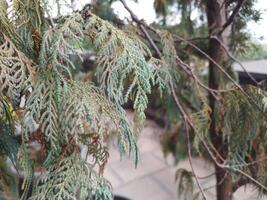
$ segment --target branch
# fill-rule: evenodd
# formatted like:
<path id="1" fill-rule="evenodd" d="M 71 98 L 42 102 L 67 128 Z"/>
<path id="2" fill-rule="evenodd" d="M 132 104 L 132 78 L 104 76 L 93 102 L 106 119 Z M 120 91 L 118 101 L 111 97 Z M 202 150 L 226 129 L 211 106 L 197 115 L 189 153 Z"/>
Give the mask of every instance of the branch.
<path id="1" fill-rule="evenodd" d="M 244 93 L 246 94 L 245 92 L 237 82 L 224 70 L 224 68 L 215 61 L 206 53 L 194 44 L 192 42 L 188 41 L 185 39 L 177 35 L 175 35 L 173 36 L 183 41 L 189 45 L 194 48 L 198 51 L 214 64 L 230 81 L 238 88 Z"/>
<path id="2" fill-rule="evenodd" d="M 228 19 L 222 27 L 223 28 L 219 31 L 218 35 L 221 35 L 226 29 L 229 25 L 231 25 L 234 20 L 234 19 L 239 12 L 243 4 L 246 0 L 239 0 L 235 8 L 234 8 L 232 13 Z"/>
<path id="3" fill-rule="evenodd" d="M 244 90 L 225 70 L 224 67 L 220 65 L 215 61 L 206 53 L 194 44 L 192 42 L 188 41 L 185 39 L 177 35 L 172 35 L 175 37 L 183 41 L 197 50 L 209 60 L 225 75 L 228 79 L 229 80 L 235 85 L 237 89 L 239 89 L 244 96 L 248 99 L 250 103 L 256 107 L 259 111 L 263 113 L 263 111 L 257 103 L 253 97 L 252 97 L 247 93 Z M 217 40 L 219 38 L 212 38 L 212 36 L 211 35 L 211 39 L 213 39 Z M 227 92 L 227 90 L 223 90 L 222 92 Z M 220 92 L 220 90 L 215 90 L 216 91 Z M 213 89 L 210 88 L 210 90 L 213 90 Z M 220 42 L 219 40 L 218 42 Z M 223 46 L 222 47 L 223 49 Z"/>
<path id="4" fill-rule="evenodd" d="M 180 39 L 178 38 L 174 41 L 180 42 L 184 42 L 184 40 L 188 41 L 201 40 L 207 40 L 212 38 L 217 40 L 221 45 L 227 54 L 230 59 L 235 62 L 239 65 L 240 65 L 243 70 L 253 82 L 257 85 L 259 85 L 259 83 L 245 68 L 239 60 L 232 55 L 225 45 L 225 44 L 220 41 L 217 36 L 208 36 L 204 37 L 197 37 L 186 39 Z"/>
<path id="5" fill-rule="evenodd" d="M 184 122 L 186 132 L 187 142 L 187 148 L 189 157 L 189 161 L 192 172 L 195 179 L 199 188 L 201 193 L 204 200 L 207 200 L 207 198 L 203 188 L 202 187 L 193 167 L 192 159 L 191 148 L 189 133 L 189 128 L 188 123 L 189 121 L 188 116 L 183 108 L 181 103 L 179 101 L 175 93 L 175 92 L 172 82 L 171 85 L 171 89 L 172 95 L 177 106 L 182 114 L 182 115 Z"/>
<path id="6" fill-rule="evenodd" d="M 225 173 L 224 177 L 219 181 L 220 182 L 214 185 L 212 185 L 206 188 L 204 188 L 204 191 L 206 191 L 218 186 L 221 185 L 226 178 L 228 174 L 228 173 L 229 172 Z"/>
<path id="7" fill-rule="evenodd" d="M 160 51 L 150 36 L 146 30 L 146 28 L 158 35 L 158 31 L 152 27 L 148 25 L 143 21 L 138 19 L 138 18 L 127 5 L 124 0 L 120 0 L 120 1 L 129 13 L 133 21 L 136 22 L 145 35 L 151 45 L 156 52 L 159 58 L 161 58 L 161 53 Z M 206 90 L 214 96 L 214 98 L 218 99 L 216 96 L 216 92 L 227 92 L 230 90 L 217 90 L 210 88 L 202 83 L 199 79 L 194 73 L 191 67 L 185 63 L 176 55 L 176 60 L 179 66 L 191 77 L 196 81 L 196 83 Z M 182 40 L 184 40 L 183 38 Z"/>
<path id="8" fill-rule="evenodd" d="M 157 46 L 156 45 L 153 40 L 150 36 L 146 29 L 144 23 L 145 25 L 145 23 L 138 19 L 138 18 L 127 5 L 124 0 L 120 0 L 120 1 L 123 5 L 124 7 L 129 13 L 133 21 L 137 23 L 137 24 L 145 35 L 145 37 L 146 37 L 153 48 L 155 50 L 158 57 L 161 58 L 161 53 Z"/>
<path id="9" fill-rule="evenodd" d="M 240 188 L 240 187 L 249 183 L 249 180 L 245 178 L 241 177 L 240 179 L 235 182 L 234 182 L 232 187 L 233 189 L 233 193 Z"/>
<path id="10" fill-rule="evenodd" d="M 256 81 L 256 80 L 245 68 L 240 61 L 233 56 L 227 49 L 227 48 L 223 42 L 221 42 L 217 36 L 211 36 L 210 38 L 214 39 L 218 42 L 219 42 L 221 46 L 222 46 L 224 50 L 227 54 L 229 58 L 233 60 L 235 62 L 239 64 L 243 70 L 256 85 L 260 84 Z"/>
<path id="11" fill-rule="evenodd" d="M 211 158 L 217 166 L 223 169 L 226 169 L 230 171 L 236 172 L 242 175 L 248 179 L 249 180 L 253 182 L 257 185 L 259 186 L 266 191 L 267 191 L 267 187 L 262 184 L 257 180 L 253 178 L 253 177 L 239 169 L 228 165 L 226 165 L 223 163 L 218 162 L 217 158 L 216 157 L 211 150 L 209 145 L 207 144 L 203 138 L 199 137 L 199 135 L 197 133 L 196 136 L 198 137 L 203 145 L 207 151 Z M 176 104 L 179 109 L 186 124 L 190 125 L 190 126 L 193 130 L 196 133 L 196 129 L 195 129 L 194 125 L 185 111 L 185 110 L 180 103 L 173 89 L 172 90 L 172 94 Z M 203 191 L 203 189 L 201 188 L 202 190 L 200 191 Z"/>

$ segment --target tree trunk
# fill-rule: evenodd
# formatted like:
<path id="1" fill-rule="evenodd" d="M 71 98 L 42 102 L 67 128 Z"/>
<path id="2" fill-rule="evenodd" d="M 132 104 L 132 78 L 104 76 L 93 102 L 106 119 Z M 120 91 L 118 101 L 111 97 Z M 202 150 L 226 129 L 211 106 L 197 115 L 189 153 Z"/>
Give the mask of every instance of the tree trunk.
<path id="1" fill-rule="evenodd" d="M 210 36 L 218 36 L 218 38 L 222 43 L 227 44 L 225 34 L 220 35 L 218 34 L 220 30 L 226 22 L 226 18 L 225 14 L 226 12 L 225 7 L 224 0 L 207 0 L 206 6 L 207 10 L 207 16 Z M 227 150 L 227 146 L 224 142 L 222 136 L 222 132 L 218 125 L 218 114 L 219 106 L 214 97 L 210 93 L 209 98 L 209 103 L 212 110 L 211 119 L 212 119 L 211 124 L 210 130 L 209 130 L 212 143 L 221 156 L 225 159 L 228 153 Z M 232 179 L 225 169 L 223 169 L 215 165 L 216 178 L 217 182 L 216 190 L 217 194 L 217 200 L 232 200 L 232 192 L 233 194 L 232 185 Z M 221 66 L 223 66 L 226 57 L 226 53 L 220 43 L 215 39 L 210 39 L 209 44 L 209 56 L 217 63 Z M 215 89 L 219 89 L 223 75 L 211 60 L 209 63 L 209 87 Z"/>

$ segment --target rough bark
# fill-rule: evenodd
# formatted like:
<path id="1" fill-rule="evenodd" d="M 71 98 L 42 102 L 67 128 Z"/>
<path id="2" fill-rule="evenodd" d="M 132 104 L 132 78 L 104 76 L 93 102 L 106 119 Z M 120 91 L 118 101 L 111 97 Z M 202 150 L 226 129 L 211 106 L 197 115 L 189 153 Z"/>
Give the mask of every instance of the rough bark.
<path id="1" fill-rule="evenodd" d="M 208 24 L 209 28 L 209 34 L 213 36 L 218 36 L 218 38 L 222 43 L 227 44 L 225 34 L 226 33 L 220 34 L 220 32 L 226 22 L 224 0 L 207 0 L 206 2 Z M 225 158 L 227 157 L 227 144 L 224 143 L 222 136 L 222 132 L 218 125 L 218 118 L 216 110 L 218 110 L 219 106 L 214 97 L 210 93 L 209 98 L 209 103 L 212 110 L 211 118 L 212 120 L 211 124 L 210 131 L 211 140 L 214 146 L 222 157 Z M 223 169 L 215 165 L 215 169 L 217 182 L 216 192 L 217 190 L 217 200 L 232 200 L 233 189 L 232 184 L 232 179 L 225 169 Z M 223 66 L 226 56 L 226 54 L 221 45 L 218 41 L 214 39 L 210 39 L 209 44 L 209 56 L 217 63 L 222 66 Z M 220 89 L 220 81 L 223 75 L 214 64 L 211 60 L 209 66 L 209 87 L 215 89 Z"/>

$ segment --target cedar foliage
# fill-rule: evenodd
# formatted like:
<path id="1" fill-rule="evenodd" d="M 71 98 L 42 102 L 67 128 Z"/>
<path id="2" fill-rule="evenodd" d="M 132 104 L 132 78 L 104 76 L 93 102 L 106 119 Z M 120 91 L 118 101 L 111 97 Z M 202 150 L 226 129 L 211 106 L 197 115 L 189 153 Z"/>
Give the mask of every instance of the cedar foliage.
<path id="1" fill-rule="evenodd" d="M 111 184 L 102 176 L 105 165 L 108 160 L 107 137 L 116 132 L 121 153 L 130 155 L 137 166 L 138 160 L 138 151 L 136 143 L 136 136 L 140 131 L 145 118 L 145 110 L 149 104 L 148 97 L 154 87 L 158 88 L 163 96 L 169 96 L 173 87 L 178 97 L 187 99 L 187 103 L 197 102 L 194 109 L 190 110 L 190 117 L 196 128 L 194 147 L 201 153 L 199 138 L 209 141 L 207 133 L 210 121 L 210 109 L 207 105 L 206 94 L 195 81 L 189 80 L 185 73 L 177 69 L 175 44 L 171 34 L 164 30 L 158 30 L 158 34 L 162 53 L 162 57 L 158 59 L 154 58 L 150 48 L 136 35 L 131 35 L 86 10 L 59 17 L 54 24 L 45 13 L 46 1 L 36 0 L 14 0 L 10 5 L 4 0 L 0 0 L 0 133 L 1 161 L 5 162 L 9 158 L 16 169 L 23 173 L 24 179 L 21 187 L 22 193 L 18 199 L 95 199 L 108 200 L 113 198 Z M 230 167 L 242 164 L 241 169 L 253 173 L 245 164 L 250 154 L 254 152 L 258 153 L 260 148 L 265 145 L 265 140 L 255 141 L 258 135 L 265 135 L 266 130 L 266 120 L 262 120 L 266 115 L 266 108 L 265 104 L 266 92 L 254 87 L 250 87 L 246 90 L 253 98 L 249 99 L 237 88 L 233 87 L 221 98 L 225 109 L 222 113 L 225 139 L 229 142 L 230 157 L 227 161 Z M 97 72 L 96 70 L 97 84 L 90 82 L 75 81 L 72 76 L 72 71 L 77 67 L 70 58 L 70 54 L 79 54 L 84 42 L 91 42 L 96 54 Z M 183 196 L 188 197 L 185 188 L 192 193 L 193 183 L 191 174 L 186 171 L 180 171 L 177 175 L 180 180 L 179 190 Z M 126 114 L 122 106 L 131 99 L 136 116 L 134 122 L 129 122 L 126 118 Z M 0 196 L 9 197 L 13 195 L 7 188 L 6 178 L 1 172 L 0 177 Z M 43 159 L 38 161 L 31 156 L 31 145 L 36 141 L 40 146 L 39 152 Z M 266 166 L 262 165 L 257 172 L 260 181 L 265 185 L 267 177 L 262 174 Z M 81 146 L 86 147 L 90 158 L 90 162 L 81 156 Z M 18 126 L 22 129 L 20 135 L 15 135 L 15 130 Z M 35 173 L 41 167 L 41 176 Z M 25 105 L 20 104 L 24 98 L 26 100 Z M 261 111 L 255 111 L 255 104 Z M 245 123 L 246 127 L 238 126 Z M 236 139 L 242 135 L 242 140 Z M 190 92 L 190 98 L 186 98 Z M 33 127 L 37 124 L 38 128 Z M 194 198 L 198 197 L 197 193 Z"/>
<path id="2" fill-rule="evenodd" d="M 1 0 L 0 35 L 1 46 L 0 51 L 1 139 L 1 158 L 5 159 L 9 157 L 12 161 L 16 169 L 23 173 L 22 193 L 19 199 L 83 199 L 113 199 L 110 184 L 103 177 L 103 171 L 108 158 L 107 139 L 113 132 L 117 133 L 118 143 L 122 154 L 127 154 L 132 157 L 136 166 L 138 161 L 138 153 L 135 135 L 139 132 L 145 117 L 144 111 L 148 103 L 147 94 L 151 92 L 152 86 L 159 84 L 162 90 L 165 86 L 155 63 L 161 62 L 153 58 L 148 47 L 136 37 L 131 36 L 98 17 L 87 11 L 83 13 L 75 12 L 69 15 L 60 17 L 54 25 L 45 16 L 44 6 L 46 2 L 23 0 L 13 1 L 8 4 L 5 0 Z M 76 67 L 70 58 L 70 54 L 78 55 L 84 41 L 91 41 L 97 53 L 97 70 L 98 86 L 90 82 L 73 81 L 72 72 Z M 126 119 L 126 113 L 122 107 L 130 98 L 133 102 L 136 113 L 135 125 Z M 42 159 L 37 162 L 31 155 L 31 145 L 34 141 L 40 144 L 39 153 Z M 90 162 L 81 157 L 81 146 L 86 146 Z M 17 137 L 14 132 L 16 127 L 21 127 L 21 134 Z M 35 172 L 40 166 L 43 172 L 37 178 Z M 4 187 L 0 187 L 2 196 L 8 195 Z M 126 79 L 131 81 L 129 86 L 125 85 Z M 5 179 L 1 173 L 1 181 Z M 25 99 L 25 105 L 20 104 Z M 34 125 L 39 127 L 34 129 Z"/>

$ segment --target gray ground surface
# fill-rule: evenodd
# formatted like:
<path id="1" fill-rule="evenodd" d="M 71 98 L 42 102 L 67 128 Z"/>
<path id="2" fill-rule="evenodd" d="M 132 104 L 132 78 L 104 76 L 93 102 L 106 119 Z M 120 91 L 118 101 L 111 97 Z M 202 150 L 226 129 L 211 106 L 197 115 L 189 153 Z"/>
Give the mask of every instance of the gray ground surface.
<path id="1" fill-rule="evenodd" d="M 178 168 L 184 168 L 188 170 L 191 170 L 188 160 L 182 161 L 178 165 L 174 165 L 172 157 L 164 158 L 159 141 L 160 136 L 164 131 L 153 122 L 148 120 L 147 120 L 138 142 L 141 158 L 141 160 L 137 168 L 134 167 L 134 163 L 127 158 L 120 159 L 120 156 L 115 145 L 110 145 L 110 159 L 104 175 L 112 183 L 115 194 L 130 198 L 132 200 L 178 200 L 175 179 L 175 173 Z M 258 200 L 262 199 L 266 200 L 267 198 L 261 198 L 257 196 L 257 191 L 252 187 L 248 186 L 239 189 L 234 195 L 234 200 Z M 205 162 L 199 158 L 193 158 L 193 165 L 196 172 L 199 177 L 203 177 L 210 174 L 214 171 L 213 166 Z M 200 180 L 203 188 L 207 188 L 206 193 L 208 200 L 215 200 L 215 187 L 214 189 L 215 181 L 214 176 Z"/>

